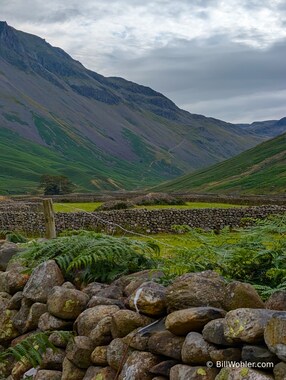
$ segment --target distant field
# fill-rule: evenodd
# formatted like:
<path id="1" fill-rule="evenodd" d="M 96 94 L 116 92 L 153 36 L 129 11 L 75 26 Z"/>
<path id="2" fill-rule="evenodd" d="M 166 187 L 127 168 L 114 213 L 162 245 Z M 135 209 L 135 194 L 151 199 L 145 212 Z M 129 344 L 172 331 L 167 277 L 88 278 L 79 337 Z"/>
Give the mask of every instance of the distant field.
<path id="1" fill-rule="evenodd" d="M 187 202 L 186 205 L 164 205 L 142 206 L 138 206 L 135 208 L 156 209 L 166 209 L 170 208 L 181 209 L 185 209 L 208 208 L 230 208 L 245 207 L 245 206 L 229 204 L 221 203 L 216 203 L 194 202 Z M 81 211 L 92 212 L 102 204 L 102 202 L 91 202 L 89 203 L 54 203 L 54 208 L 56 212 L 77 212 Z"/>
<path id="2" fill-rule="evenodd" d="M 103 203 L 101 202 L 91 202 L 87 203 L 54 203 L 54 208 L 55 212 L 78 212 L 83 211 L 92 212 Z"/>

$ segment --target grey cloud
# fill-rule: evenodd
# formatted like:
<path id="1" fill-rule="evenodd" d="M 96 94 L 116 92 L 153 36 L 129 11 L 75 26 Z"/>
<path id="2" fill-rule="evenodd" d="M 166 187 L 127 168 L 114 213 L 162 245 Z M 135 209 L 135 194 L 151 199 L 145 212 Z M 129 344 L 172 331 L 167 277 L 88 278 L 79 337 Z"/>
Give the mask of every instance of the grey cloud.
<path id="1" fill-rule="evenodd" d="M 1 0 L 1 17 L 16 28 L 40 35 L 53 45 L 59 46 L 88 67 L 105 75 L 113 76 L 117 75 L 149 86 L 165 94 L 179 105 L 191 111 L 221 118 L 230 121 L 248 118 L 261 119 L 261 115 L 267 118 L 281 117 L 286 87 L 285 81 L 286 39 L 285 25 L 286 19 L 286 10 L 285 1 L 251 0 L 181 0 L 177 2 L 170 0 L 111 0 L 107 3 L 100 0 L 86 0 L 82 2 L 75 0 L 64 1 L 56 0 Z"/>
<path id="2" fill-rule="evenodd" d="M 282 98 L 277 99 L 274 94 L 286 91 L 286 69 L 285 65 L 286 57 L 285 40 L 279 42 L 268 49 L 259 50 L 238 44 L 234 44 L 221 36 L 202 43 L 199 41 L 178 41 L 171 46 L 150 52 L 148 56 L 132 60 L 123 59 L 113 68 L 119 75 L 120 71 L 125 77 L 153 87 L 168 96 L 179 105 L 187 108 L 192 112 L 207 114 L 222 118 L 231 121 L 246 117 L 240 113 L 239 103 L 249 108 L 251 103 L 253 117 L 258 119 L 263 110 L 263 114 L 269 104 L 269 118 L 275 117 L 275 104 L 282 99 L 286 104 L 286 97 L 284 92 Z M 227 103 L 232 106 L 232 113 L 223 106 Z M 249 104 L 249 96 L 253 100 Z M 263 98 L 258 94 L 263 93 Z"/>

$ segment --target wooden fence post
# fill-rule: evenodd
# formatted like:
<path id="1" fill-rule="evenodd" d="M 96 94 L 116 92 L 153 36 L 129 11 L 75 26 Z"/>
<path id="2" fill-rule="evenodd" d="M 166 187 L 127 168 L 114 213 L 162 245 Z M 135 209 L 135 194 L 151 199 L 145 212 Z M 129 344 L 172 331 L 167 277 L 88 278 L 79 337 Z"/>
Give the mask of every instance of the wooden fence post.
<path id="1" fill-rule="evenodd" d="M 54 213 L 53 207 L 53 203 L 52 199 L 45 199 L 43 200 L 44 220 L 45 218 L 46 233 L 45 235 L 47 239 L 51 239 L 56 238 L 55 216 Z"/>

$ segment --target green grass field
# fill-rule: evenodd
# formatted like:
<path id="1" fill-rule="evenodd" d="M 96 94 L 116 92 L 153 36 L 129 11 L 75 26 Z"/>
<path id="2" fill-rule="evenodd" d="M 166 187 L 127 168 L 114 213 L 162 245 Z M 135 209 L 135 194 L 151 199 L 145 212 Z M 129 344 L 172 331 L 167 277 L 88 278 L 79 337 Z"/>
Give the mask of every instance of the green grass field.
<path id="1" fill-rule="evenodd" d="M 229 204 L 221 203 L 216 203 L 194 202 L 186 202 L 186 205 L 174 205 L 176 206 L 168 205 L 162 205 L 142 206 L 138 206 L 135 208 L 142 208 L 151 210 L 154 209 L 168 209 L 172 208 L 179 209 L 186 209 L 209 208 L 230 208 L 245 207 L 245 206 Z M 55 212 L 79 212 L 81 211 L 92 212 L 102 204 L 102 202 L 92 202 L 88 203 L 54 203 Z"/>
<path id="2" fill-rule="evenodd" d="M 101 202 L 91 202 L 87 203 L 54 203 L 54 208 L 55 212 L 82 212 L 80 211 L 92 212 L 103 203 Z"/>

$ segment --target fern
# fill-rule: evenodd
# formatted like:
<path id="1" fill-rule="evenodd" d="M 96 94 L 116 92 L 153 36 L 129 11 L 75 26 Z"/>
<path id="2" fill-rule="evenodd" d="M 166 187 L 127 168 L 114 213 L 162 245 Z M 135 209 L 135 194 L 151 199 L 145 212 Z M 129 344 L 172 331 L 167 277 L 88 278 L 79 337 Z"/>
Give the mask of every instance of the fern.
<path id="1" fill-rule="evenodd" d="M 49 341 L 49 334 L 40 332 L 29 336 L 13 347 L 10 347 L 6 350 L 0 354 L 0 363 L 5 361 L 8 357 L 12 355 L 17 361 L 27 361 L 35 368 L 41 364 L 43 357 L 42 357 L 48 348 L 56 349 L 54 345 Z"/>
<path id="2" fill-rule="evenodd" d="M 154 243 L 138 241 L 124 237 L 115 237 L 86 231 L 82 231 L 75 235 L 63 236 L 56 239 L 43 242 L 35 242 L 27 247 L 25 251 L 18 254 L 15 259 L 21 262 L 27 267 L 32 268 L 43 262 L 51 259 L 55 260 L 67 278 L 79 277 L 83 282 L 98 281 L 109 282 L 122 275 L 145 269 L 151 269 L 157 266 L 157 258 L 160 251 L 158 246 Z"/>
<path id="3" fill-rule="evenodd" d="M 54 352 L 57 348 L 49 341 L 49 336 L 54 332 L 52 331 L 50 332 L 39 332 L 29 336 L 13 347 L 10 347 L 4 351 L 0 353 L 0 363 L 4 363 L 8 358 L 12 356 L 18 361 L 28 362 L 35 368 L 41 364 L 43 360 L 43 356 L 46 352 L 48 348 L 51 348 Z M 57 331 L 57 332 L 65 342 L 68 342 L 73 336 L 72 332 L 66 331 Z"/>
<path id="4" fill-rule="evenodd" d="M 162 269 L 166 276 L 161 281 L 167 284 L 171 281 L 173 277 L 189 272 L 196 272 L 209 269 L 217 271 L 228 280 L 237 280 L 253 284 L 264 298 L 277 290 L 281 290 L 286 288 L 286 219 L 285 215 L 268 218 L 262 221 L 257 221 L 255 225 L 244 229 L 237 229 L 235 233 L 230 233 L 229 229 L 221 229 L 219 237 L 210 232 L 203 232 L 199 233 L 189 228 L 184 228 L 186 243 L 191 240 L 193 248 L 181 249 L 174 252 L 170 255 L 166 255 L 162 263 Z M 177 226 L 176 231 L 182 231 L 182 226 Z"/>

